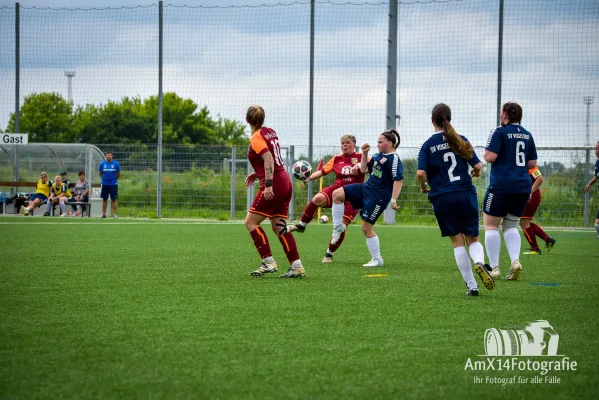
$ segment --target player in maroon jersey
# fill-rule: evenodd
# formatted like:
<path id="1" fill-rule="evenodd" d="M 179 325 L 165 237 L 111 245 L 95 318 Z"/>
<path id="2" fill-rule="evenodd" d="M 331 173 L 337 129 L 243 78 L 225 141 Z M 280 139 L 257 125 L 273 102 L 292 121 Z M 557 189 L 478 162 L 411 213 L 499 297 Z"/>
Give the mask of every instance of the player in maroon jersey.
<path id="1" fill-rule="evenodd" d="M 556 242 L 556 240 L 548 236 L 540 226 L 532 222 L 537 209 L 541 202 L 541 196 L 540 187 L 543 182 L 543 177 L 538 167 L 536 167 L 529 169 L 529 173 L 532 183 L 531 194 L 520 221 L 520 225 L 524 233 L 526 239 L 531 246 L 530 250 L 522 253 L 528 255 L 540 255 L 541 251 L 536 240 L 536 235 L 546 242 L 546 249 L 548 252 L 552 249 Z"/>
<path id="2" fill-rule="evenodd" d="M 318 207 L 325 208 L 332 208 L 332 194 L 336 189 L 349 184 L 364 182 L 364 174 L 352 167 L 361 163 L 362 154 L 355 152 L 356 144 L 356 138 L 352 135 L 347 134 L 341 137 L 341 153 L 333 157 L 319 170 L 310 175 L 309 180 L 314 181 L 332 172 L 336 174 L 336 180 L 332 185 L 325 188 L 317 194 L 314 197 L 306 207 L 299 223 L 289 227 L 289 232 L 304 232 L 306 227 L 314 217 L 317 211 Z M 332 263 L 335 251 L 339 248 L 345 237 L 344 231 L 338 241 L 334 244 L 329 243 L 329 246 L 322 261 L 324 263 Z M 343 217 L 343 222 L 347 227 L 352 222 L 358 210 L 353 209 L 350 203 L 346 201 Z"/>
<path id="3" fill-rule="evenodd" d="M 270 128 L 263 126 L 265 115 L 264 109 L 259 106 L 250 106 L 246 114 L 246 121 L 251 127 L 252 132 L 248 154 L 248 158 L 255 172 L 249 174 L 245 181 L 247 186 L 252 185 L 257 178 L 260 183 L 260 189 L 251 206 L 245 221 L 246 226 L 262 259 L 262 263 L 259 268 L 251 273 L 252 276 L 260 276 L 278 271 L 278 267 L 272 255 L 267 236 L 260 225 L 266 218 L 270 219 L 272 229 L 277 236 L 291 265 L 286 273 L 280 276 L 284 278 L 304 277 L 305 272 L 301 262 L 294 237 L 287 229 L 286 221 L 289 206 L 292 196 L 292 185 L 289 177 L 285 169 L 280 149 L 279 139 L 275 131 Z"/>

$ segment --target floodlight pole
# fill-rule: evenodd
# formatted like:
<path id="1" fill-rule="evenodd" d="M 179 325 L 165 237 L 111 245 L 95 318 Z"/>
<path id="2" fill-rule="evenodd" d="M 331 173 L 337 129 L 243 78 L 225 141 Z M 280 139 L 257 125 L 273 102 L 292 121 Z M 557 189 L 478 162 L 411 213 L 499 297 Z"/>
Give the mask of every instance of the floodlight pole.
<path id="1" fill-rule="evenodd" d="M 15 6 L 15 124 L 14 133 L 20 133 L 20 3 L 16 1 Z M 16 179 L 18 180 L 18 171 Z"/>
<path id="2" fill-rule="evenodd" d="M 68 81 L 68 100 L 71 104 L 72 102 L 72 79 L 75 75 L 75 71 L 65 71 L 64 74 L 67 77 Z"/>
<path id="3" fill-rule="evenodd" d="M 586 146 L 591 146 L 590 139 L 590 108 L 594 101 L 594 96 L 583 96 L 583 102 L 587 105 L 586 122 Z M 590 193 L 586 192 L 584 200 L 584 226 L 586 229 L 589 225 L 589 201 Z M 585 182 L 588 182 L 590 179 L 590 149 L 587 148 L 585 156 Z"/>
<path id="4" fill-rule="evenodd" d="M 387 97 L 386 101 L 387 105 L 386 112 L 386 129 L 395 129 L 397 125 L 397 69 L 398 47 L 398 0 L 389 0 L 388 25 L 388 50 L 387 73 Z M 389 204 L 384 212 L 384 224 L 396 224 L 396 213 Z"/>

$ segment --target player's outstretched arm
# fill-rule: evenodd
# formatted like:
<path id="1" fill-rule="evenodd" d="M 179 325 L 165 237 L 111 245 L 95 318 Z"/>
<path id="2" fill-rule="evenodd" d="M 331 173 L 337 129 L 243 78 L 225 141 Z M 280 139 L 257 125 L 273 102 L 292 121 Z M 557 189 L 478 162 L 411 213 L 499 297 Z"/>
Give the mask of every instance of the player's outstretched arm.
<path id="1" fill-rule="evenodd" d="M 325 175 L 322 170 L 317 170 L 317 171 L 313 173 L 308 177 L 308 181 L 313 181 L 318 179 L 324 176 Z"/>
<path id="2" fill-rule="evenodd" d="M 597 177 L 593 177 L 586 186 L 584 190 L 586 192 L 584 193 L 589 192 L 593 184 L 597 181 Z"/>

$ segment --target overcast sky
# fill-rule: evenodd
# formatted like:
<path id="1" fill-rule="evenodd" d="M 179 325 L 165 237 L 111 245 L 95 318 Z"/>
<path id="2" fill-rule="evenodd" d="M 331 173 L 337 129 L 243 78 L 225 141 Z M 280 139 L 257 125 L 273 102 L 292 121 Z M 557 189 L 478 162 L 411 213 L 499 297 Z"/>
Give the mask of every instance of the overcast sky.
<path id="1" fill-rule="evenodd" d="M 278 131 L 286 144 L 305 145 L 308 135 L 309 61 L 309 0 L 285 6 L 207 9 L 188 7 L 165 7 L 164 91 L 172 91 L 210 109 L 213 114 L 242 121 L 248 104 L 260 104 L 267 109 L 267 123 Z M 431 134 L 430 111 L 438 101 L 452 106 L 454 127 L 477 145 L 485 145 L 487 134 L 496 124 L 498 0 L 458 0 L 400 5 L 398 101 L 402 145 L 416 147 Z M 101 104 L 127 96 L 147 97 L 157 93 L 157 40 L 156 7 L 122 10 L 88 11 L 35 11 L 26 7 L 129 7 L 153 3 L 136 0 L 23 0 L 21 18 L 21 96 L 42 91 L 56 91 L 67 97 L 65 70 L 76 70 L 73 80 L 74 105 Z M 505 12 L 502 101 L 519 101 L 524 107 L 523 125 L 531 131 L 539 145 L 584 145 L 586 110 L 582 96 L 596 96 L 591 115 L 591 141 L 599 139 L 599 2 L 592 0 L 507 0 Z M 387 43 L 387 5 L 372 1 L 371 5 L 316 4 L 314 144 L 335 146 L 340 135 L 353 132 L 359 140 L 372 142 L 385 126 Z M 0 127 L 5 128 L 10 112 L 14 111 L 14 24 L 1 22 L 0 27 Z M 213 1 L 167 0 L 164 5 L 208 6 L 278 4 L 262 0 L 231 0 Z M 10 12 L 0 10 L 0 17 L 10 19 Z M 15 4 L 0 0 L 4 6 Z"/>

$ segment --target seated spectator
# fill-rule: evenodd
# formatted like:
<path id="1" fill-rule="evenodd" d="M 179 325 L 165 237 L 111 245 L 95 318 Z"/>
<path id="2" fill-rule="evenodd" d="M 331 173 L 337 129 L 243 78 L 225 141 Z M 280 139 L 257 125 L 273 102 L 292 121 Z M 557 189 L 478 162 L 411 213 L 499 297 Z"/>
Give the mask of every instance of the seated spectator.
<path id="1" fill-rule="evenodd" d="M 42 172 L 36 186 L 36 192 L 28 198 L 29 202 L 28 207 L 21 206 L 20 210 L 23 215 L 29 215 L 30 212 L 36 208 L 41 206 L 48 198 L 50 195 L 51 188 L 54 182 L 48 180 L 48 176 L 46 172 Z"/>
<path id="2" fill-rule="evenodd" d="M 78 171 L 78 180 L 75 185 L 75 195 L 72 199 L 76 202 L 89 202 L 89 183 L 85 176 L 84 171 Z M 71 205 L 71 206 L 75 212 L 75 215 L 78 216 L 86 211 L 86 205 L 81 205 L 81 214 L 77 209 L 77 205 Z"/>
<path id="3" fill-rule="evenodd" d="M 67 185 L 63 183 L 60 176 L 56 176 L 54 184 L 51 187 L 51 192 L 47 202 L 46 211 L 43 216 L 51 216 L 51 211 L 54 205 L 59 204 L 61 212 L 61 217 L 64 217 L 68 215 L 66 205 L 72 197 L 71 193 Z"/>

